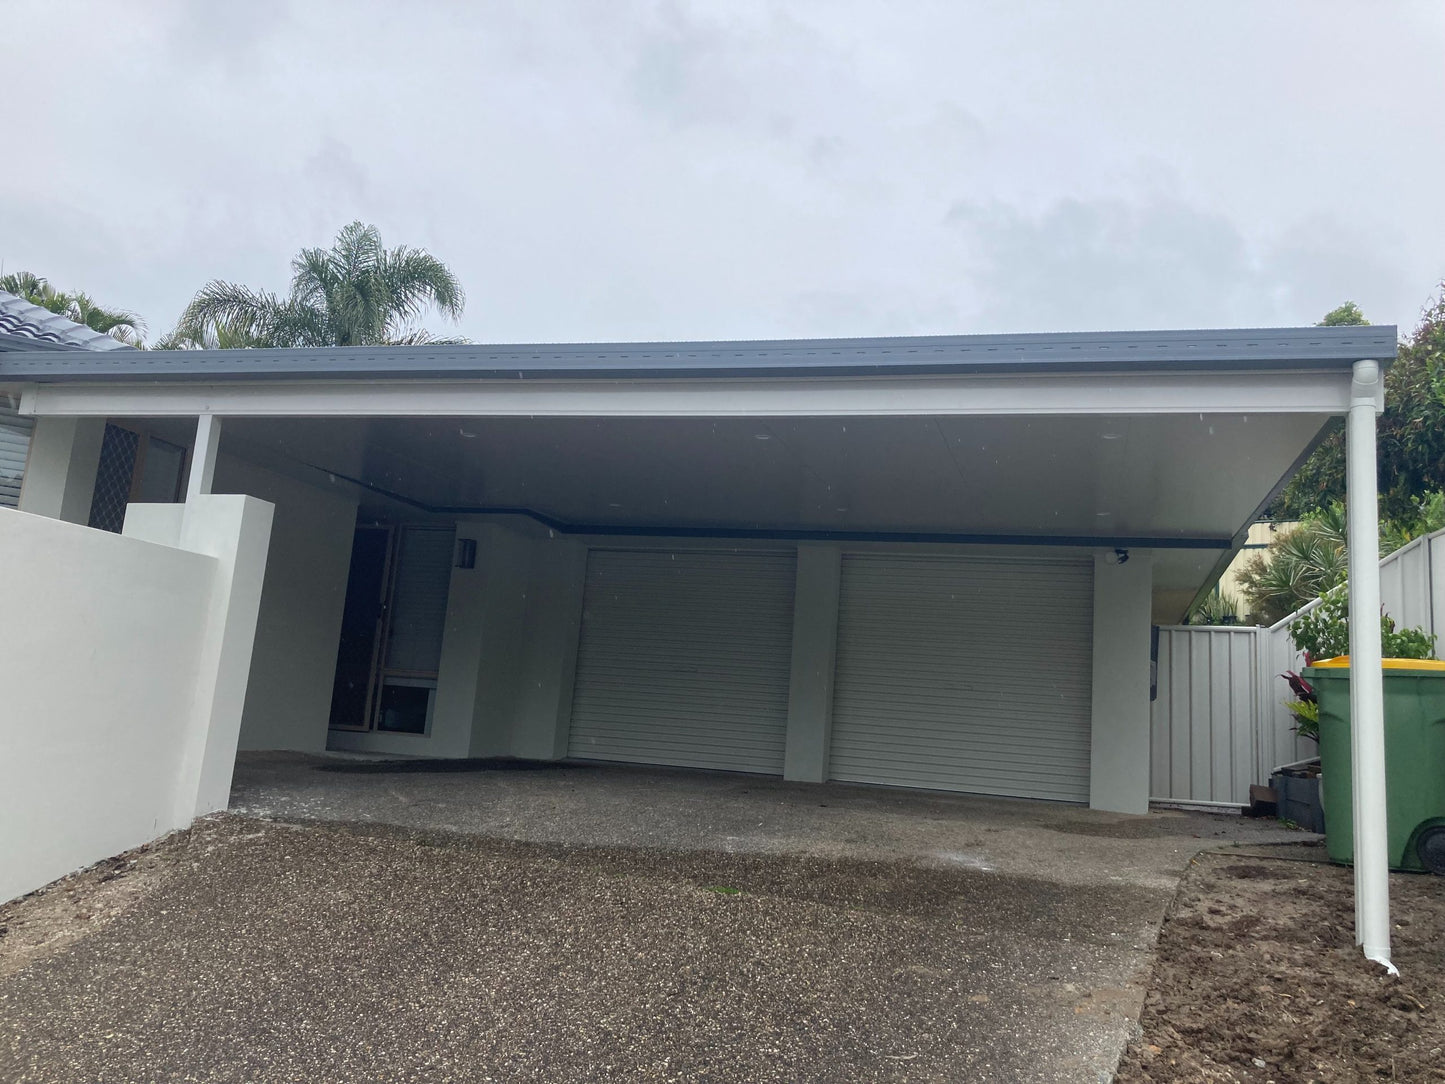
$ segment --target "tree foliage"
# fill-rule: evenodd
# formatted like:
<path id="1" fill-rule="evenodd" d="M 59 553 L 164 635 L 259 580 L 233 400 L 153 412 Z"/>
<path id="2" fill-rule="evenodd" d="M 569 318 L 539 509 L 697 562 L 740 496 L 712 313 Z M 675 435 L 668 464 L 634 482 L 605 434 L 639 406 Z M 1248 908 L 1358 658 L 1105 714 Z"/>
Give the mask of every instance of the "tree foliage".
<path id="1" fill-rule="evenodd" d="M 1296 649 L 1304 653 L 1307 663 L 1349 654 L 1349 598 L 1347 586 L 1341 585 L 1325 594 L 1318 605 L 1292 622 L 1289 628 L 1289 636 Z M 1398 629 L 1393 618 L 1383 612 L 1380 617 L 1382 658 L 1430 659 L 1434 656 L 1436 637 L 1421 628 Z"/>
<path id="2" fill-rule="evenodd" d="M 142 346 L 145 325 L 139 316 L 132 312 L 100 305 L 87 294 L 80 291 L 70 292 L 57 290 L 44 278 L 27 271 L 8 273 L 0 278 L 0 289 L 17 295 L 29 302 L 99 333 L 108 335 L 131 346 Z"/>
<path id="3" fill-rule="evenodd" d="M 1419 515 L 1418 502 L 1431 492 L 1445 489 L 1445 282 L 1439 295 L 1425 311 L 1417 328 L 1400 346 L 1398 358 L 1389 366 L 1385 376 L 1385 410 L 1378 423 L 1378 455 L 1381 516 L 1405 522 Z M 1345 447 L 1343 425 L 1337 422 L 1286 488 L 1273 511 L 1277 519 L 1298 518 L 1345 496 Z M 1326 316 L 1326 323 L 1349 307 L 1357 314 L 1359 310 L 1350 303 Z"/>
<path id="4" fill-rule="evenodd" d="M 423 250 L 401 246 L 385 249 L 378 228 L 355 221 L 341 230 L 331 248 L 305 248 L 292 260 L 293 278 L 287 296 L 219 280 L 211 281 L 197 293 L 184 312 L 176 329 L 161 341 L 169 348 L 214 348 L 219 346 L 290 347 L 392 345 L 459 342 L 464 340 L 436 338 L 416 323 L 429 308 L 454 321 L 463 311 L 464 295 L 458 280 L 446 265 Z"/>

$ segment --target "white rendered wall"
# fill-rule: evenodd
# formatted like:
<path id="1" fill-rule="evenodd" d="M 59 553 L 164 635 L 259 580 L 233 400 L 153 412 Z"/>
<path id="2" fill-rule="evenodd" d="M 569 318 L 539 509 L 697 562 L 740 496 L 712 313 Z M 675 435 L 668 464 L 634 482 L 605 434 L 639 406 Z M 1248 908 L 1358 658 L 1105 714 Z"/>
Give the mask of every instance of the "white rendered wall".
<path id="1" fill-rule="evenodd" d="M 1112 553 L 1096 557 L 1094 585 L 1094 614 L 1090 796 L 1090 808 L 1140 814 L 1148 812 L 1151 749 L 1150 652 L 1152 570 L 1149 555 L 1136 553 L 1121 565 Z"/>
<path id="2" fill-rule="evenodd" d="M 106 422 L 104 417 L 82 418 L 49 416 L 35 419 L 19 503 L 22 511 L 81 524 L 88 523 Z"/>
<path id="3" fill-rule="evenodd" d="M 195 813 L 224 807 L 230 780 L 270 519 L 268 505 L 241 497 L 209 497 L 187 506 L 142 506 L 135 524 L 149 539 L 103 532 L 47 517 L 0 508 L 0 568 L 6 569 L 6 620 L 0 621 L 0 656 L 7 660 L 0 724 L 0 902 L 32 890 L 64 874 L 189 824 Z"/>
<path id="4" fill-rule="evenodd" d="M 358 502 L 338 489 L 329 490 L 291 479 L 224 453 L 217 461 L 213 492 L 249 494 L 275 505 L 274 519 L 240 735 L 240 749 L 325 751 L 328 724 Z"/>
<path id="5" fill-rule="evenodd" d="M 467 743 L 461 753 L 432 755 L 508 756 L 551 760 L 565 756 L 586 558 L 585 546 L 578 540 L 552 536 L 530 524 L 511 520 L 462 520 L 457 525 L 457 538 L 477 540 L 476 568 L 453 571 L 433 727 L 436 747 L 454 748 L 463 737 Z"/>

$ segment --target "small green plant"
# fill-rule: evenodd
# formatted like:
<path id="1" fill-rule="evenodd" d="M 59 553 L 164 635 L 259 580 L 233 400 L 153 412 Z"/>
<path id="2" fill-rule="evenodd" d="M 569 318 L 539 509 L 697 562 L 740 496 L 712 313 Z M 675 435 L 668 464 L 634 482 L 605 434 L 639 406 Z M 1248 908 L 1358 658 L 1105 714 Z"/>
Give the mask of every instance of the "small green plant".
<path id="1" fill-rule="evenodd" d="M 1196 604 L 1191 610 L 1186 619 L 1186 624 L 1210 626 L 1233 625 L 1239 622 L 1239 604 L 1235 598 L 1217 587 Z"/>
<path id="2" fill-rule="evenodd" d="M 1341 585 L 1323 595 L 1319 604 L 1295 620 L 1290 627 L 1290 638 L 1297 650 L 1304 652 L 1307 663 L 1349 654 L 1349 601 L 1347 585 Z M 1434 656 L 1436 637 L 1419 628 L 1397 629 L 1394 619 L 1382 612 L 1381 619 L 1382 655 L 1387 658 L 1429 659 Z"/>
<path id="3" fill-rule="evenodd" d="M 707 890 L 725 896 L 734 896 L 742 894 L 742 890 L 734 887 L 726 886 L 707 886 Z"/>
<path id="4" fill-rule="evenodd" d="M 1301 700 L 1284 701 L 1284 706 L 1290 711 L 1295 720 L 1294 731 L 1302 737 L 1315 741 L 1319 741 L 1319 707 L 1317 702 Z"/>

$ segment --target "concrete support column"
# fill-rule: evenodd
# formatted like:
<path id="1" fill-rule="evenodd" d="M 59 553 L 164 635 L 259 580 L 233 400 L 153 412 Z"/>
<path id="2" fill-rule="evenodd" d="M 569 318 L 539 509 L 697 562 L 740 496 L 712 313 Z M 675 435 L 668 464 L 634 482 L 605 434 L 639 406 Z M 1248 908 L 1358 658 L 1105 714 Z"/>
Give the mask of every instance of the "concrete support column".
<path id="1" fill-rule="evenodd" d="M 1381 629 L 1376 448 L 1376 415 L 1383 410 L 1383 381 L 1377 361 L 1355 362 L 1347 427 L 1347 474 L 1352 767 L 1356 914 L 1356 940 L 1366 956 L 1394 972 L 1390 957 L 1390 918 Z"/>
<path id="2" fill-rule="evenodd" d="M 45 415 L 36 418 L 19 501 L 21 511 L 84 525 L 88 524 L 106 420 L 99 417 L 76 418 Z"/>
<path id="3" fill-rule="evenodd" d="M 803 543 L 798 546 L 789 702 L 785 756 L 784 779 L 820 783 L 827 779 L 837 637 L 841 567 L 841 548 L 835 544 Z"/>
<path id="4" fill-rule="evenodd" d="M 1132 552 L 1122 564 L 1116 552 L 1095 556 L 1094 589 L 1090 807 L 1096 809 L 1143 815 L 1148 811 L 1150 768 L 1150 646 L 1152 571 L 1150 555 Z"/>

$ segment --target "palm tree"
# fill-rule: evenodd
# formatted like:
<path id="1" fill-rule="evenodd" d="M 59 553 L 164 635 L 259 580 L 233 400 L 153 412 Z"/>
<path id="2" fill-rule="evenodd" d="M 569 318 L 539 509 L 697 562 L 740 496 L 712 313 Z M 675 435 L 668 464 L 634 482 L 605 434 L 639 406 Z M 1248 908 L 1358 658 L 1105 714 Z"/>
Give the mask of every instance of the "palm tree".
<path id="1" fill-rule="evenodd" d="M 357 221 L 341 229 L 331 249 L 304 248 L 292 261 L 293 277 L 288 296 L 217 280 L 208 283 L 186 308 L 175 331 L 160 341 L 167 348 L 212 348 L 224 345 L 279 347 L 398 345 L 462 342 L 466 340 L 436 338 L 414 323 L 430 306 L 454 321 L 464 308 L 464 291 L 448 267 L 425 251 L 401 246 L 387 250 L 376 227 Z"/>
<path id="2" fill-rule="evenodd" d="M 87 293 L 58 291 L 44 278 L 27 271 L 19 271 L 0 277 L 0 289 L 17 295 L 29 302 L 91 329 L 133 346 L 141 346 L 145 325 L 137 314 L 124 310 L 107 308 L 98 304 Z"/>

